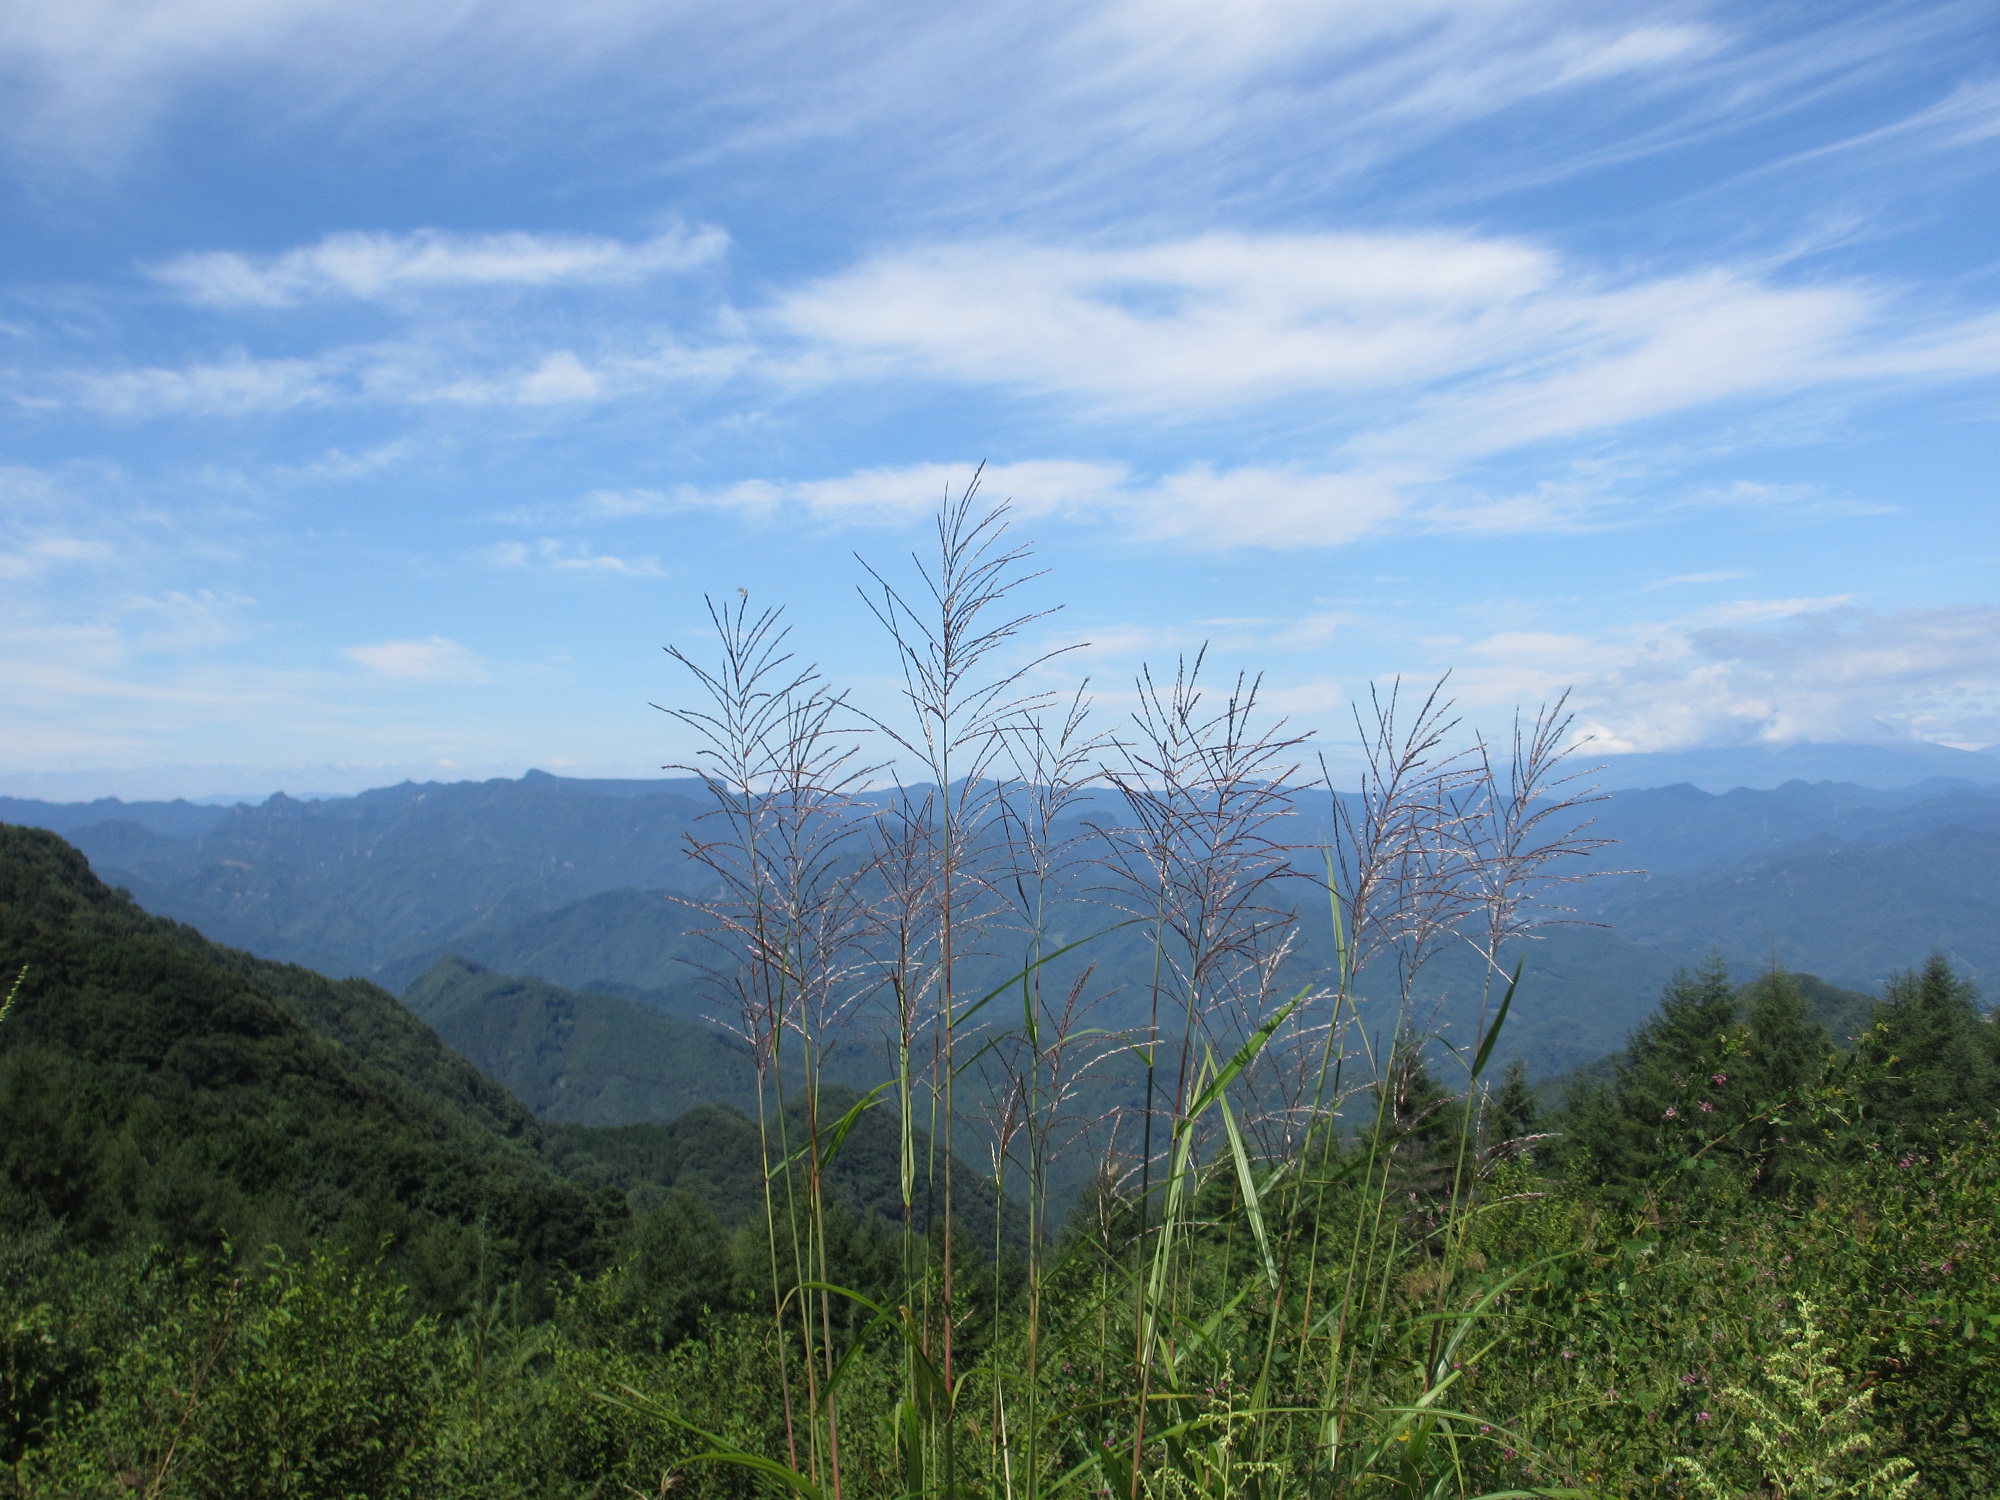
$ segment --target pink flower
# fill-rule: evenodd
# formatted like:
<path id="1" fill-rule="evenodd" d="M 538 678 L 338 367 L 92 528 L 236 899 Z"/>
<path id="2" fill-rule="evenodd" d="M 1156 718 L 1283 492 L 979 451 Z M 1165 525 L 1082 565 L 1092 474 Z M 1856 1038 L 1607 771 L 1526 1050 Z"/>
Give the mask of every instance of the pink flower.
<path id="1" fill-rule="evenodd" d="M 1699 1107 L 1702 1113 L 1707 1114 L 1713 1112 L 1713 1106 L 1710 1101 L 1702 1100 Z"/>
<path id="2" fill-rule="evenodd" d="M 1677 1108 L 1674 1106 L 1669 1106 L 1663 1113 L 1663 1118 L 1671 1119 L 1677 1117 Z"/>
<path id="3" fill-rule="evenodd" d="M 1698 1423 L 1708 1423 L 1711 1419 L 1711 1414 L 1705 1410 L 1697 1413 L 1696 1419 Z"/>
<path id="4" fill-rule="evenodd" d="M 1711 1081 L 1718 1086 L 1725 1085 L 1729 1079 L 1726 1074 L 1718 1073 L 1711 1076 Z"/>

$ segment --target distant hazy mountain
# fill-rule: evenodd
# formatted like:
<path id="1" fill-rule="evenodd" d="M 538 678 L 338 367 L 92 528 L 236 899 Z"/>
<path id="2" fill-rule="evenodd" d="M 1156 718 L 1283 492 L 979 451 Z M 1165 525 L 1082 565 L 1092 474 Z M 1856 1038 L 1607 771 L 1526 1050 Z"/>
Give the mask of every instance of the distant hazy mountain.
<path id="1" fill-rule="evenodd" d="M 1959 782 L 1931 780 L 1894 791 L 1877 790 L 1851 784 L 1790 782 L 1772 790 L 1738 789 L 1714 795 L 1687 784 L 1615 793 L 1590 808 L 1594 821 L 1590 833 L 1617 841 L 1597 861 L 1599 868 L 1641 870 L 1657 876 L 1723 868 L 1744 859 L 1835 843 L 1878 844 L 1918 837 L 1940 828 L 1961 827 L 2000 831 L 2000 786 L 1978 789 Z M 1606 881 L 1585 888 L 1587 894 L 1619 888 L 1619 881 Z"/>
<path id="2" fill-rule="evenodd" d="M 2000 971 L 2000 832 L 1946 826 L 1914 839 L 1881 844 L 1805 848 L 1706 875 L 1657 877 L 1625 883 L 1598 913 L 1624 938 L 1643 947 L 1713 946 L 1742 969 L 1774 961 L 1787 969 L 1809 969 L 1836 983 L 1873 989 L 1894 970 L 1915 966 L 1932 950 L 1944 951 L 1957 968 L 1992 991 Z"/>
<path id="3" fill-rule="evenodd" d="M 85 804 L 100 817 L 88 822 L 74 805 L 0 804 L 0 816 L 61 831 L 90 857 L 94 867 L 130 889 L 147 909 L 188 922 L 216 940 L 333 975 L 377 977 L 393 962 L 443 951 L 463 932 L 498 922 L 513 922 L 611 888 L 684 886 L 696 877 L 684 853 L 684 836 L 703 808 L 688 781 L 580 783 L 533 772 L 517 781 L 399 786 L 332 801 L 302 802 L 279 795 L 256 807 L 198 808 L 190 804 Z"/>
<path id="4" fill-rule="evenodd" d="M 1685 782 L 1714 793 L 1738 788 L 1771 789 L 1792 781 L 1849 783 L 1877 789 L 1898 788 L 1933 778 L 1954 778 L 1980 785 L 2000 784 L 2000 756 L 1917 741 L 1888 744 L 1806 743 L 1782 746 L 1744 746 L 1600 757 L 1604 770 L 1596 779 L 1608 789 L 1659 787 Z"/>
<path id="5" fill-rule="evenodd" d="M 713 1009 L 700 984 L 696 963 L 712 958 L 696 933 L 698 914 L 660 890 L 625 888 L 602 892 L 519 920 L 488 923 L 459 932 L 446 947 L 415 954 L 383 966 L 379 982 L 399 991 L 449 951 L 502 973 L 535 975 L 577 989 L 625 996 L 689 1020 L 703 1019 Z"/>
<path id="6" fill-rule="evenodd" d="M 531 976 L 578 993 L 613 997 L 680 1021 L 704 1021 L 712 1003 L 689 960 L 703 956 L 690 908 L 670 895 L 700 886 L 684 842 L 704 806 L 688 781 L 585 782 L 533 773 L 516 781 L 398 787 L 318 804 L 277 797 L 257 807 L 203 808 L 186 803 L 0 804 L 4 815 L 67 829 L 105 879 L 128 887 L 148 909 L 190 922 L 215 939 L 336 975 L 362 975 L 401 990 L 453 953 L 500 974 Z M 1559 927 L 1525 949 L 1531 981 L 1502 1049 L 1549 1073 L 1617 1048 L 1675 968 L 1717 951 L 1744 974 L 1772 962 L 1865 988 L 1940 947 L 1991 988 L 2000 975 L 2000 786 L 1934 776 L 1894 788 L 1825 781 L 1711 793 L 1688 784 L 1616 791 L 1592 807 L 1596 833 L 1616 840 L 1589 867 L 1632 872 L 1565 888 L 1578 917 L 1610 927 Z M 1423 985 L 1427 1013 L 1459 1035 L 1475 1028 L 1484 978 L 1468 951 L 1436 962 Z M 1870 758 L 1878 771 L 1924 767 L 1882 760 L 1879 747 L 1809 746 L 1786 752 L 1712 752 L 1756 758 L 1767 770 L 1818 754 Z M 1087 956 L 1110 986 L 1138 961 L 1138 936 L 1124 932 L 1094 946 Z M 2000 760 L 1935 748 L 1927 763 L 1981 771 Z M 1107 1024 L 1129 1023 L 1140 987 L 1128 983 L 1107 1005 Z M 1326 956 L 1308 910 L 1305 959 Z M 1312 840 L 1323 820 L 1307 803 L 1298 836 Z M 1102 910 L 1078 909 L 1074 936 L 1104 919 Z M 525 1093 L 531 1086 L 479 1054 Z"/>

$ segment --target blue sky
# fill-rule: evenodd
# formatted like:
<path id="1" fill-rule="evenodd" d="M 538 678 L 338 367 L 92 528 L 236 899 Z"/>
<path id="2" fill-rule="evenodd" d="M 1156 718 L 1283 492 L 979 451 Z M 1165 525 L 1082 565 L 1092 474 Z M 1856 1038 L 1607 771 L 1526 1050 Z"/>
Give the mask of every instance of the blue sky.
<path id="1" fill-rule="evenodd" d="M 1015 6 L 179 0 L 16 0 L 0 17 L 0 519 L 0 790 L 68 796 L 351 789 L 409 776 L 645 773 L 678 753 L 656 701 L 678 692 L 659 647 L 700 643 L 704 590 L 787 603 L 806 650 L 879 701 L 891 663 L 855 594 L 855 551 L 888 565 L 922 542 L 926 509 L 981 461 L 1051 570 L 1039 597 L 1067 605 L 1024 650 L 1068 639 L 1114 715 L 1134 668 L 1210 641 L 1220 665 L 1263 669 L 1272 706 L 1329 730 L 1370 678 L 1450 670 L 1479 722 L 1568 685 L 1606 749 L 1913 735 L 1963 746 L 1999 742 L 2000 29 L 1988 4 L 1583 5 L 1550 0 L 1131 0 Z"/>

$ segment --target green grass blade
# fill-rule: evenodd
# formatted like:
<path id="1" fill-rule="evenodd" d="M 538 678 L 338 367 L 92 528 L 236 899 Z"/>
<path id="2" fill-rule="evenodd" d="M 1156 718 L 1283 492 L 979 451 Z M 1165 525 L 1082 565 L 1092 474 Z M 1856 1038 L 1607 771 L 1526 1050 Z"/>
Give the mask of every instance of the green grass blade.
<path id="1" fill-rule="evenodd" d="M 1524 960 L 1519 960 L 1492 1025 L 1489 1029 L 1476 1056 L 1470 1076 L 1474 1081 L 1480 1076 L 1485 1068 L 1510 1011 L 1522 973 Z"/>
<path id="2" fill-rule="evenodd" d="M 1274 1292 L 1279 1288 L 1279 1273 L 1267 1232 L 1258 1191 L 1242 1137 L 1224 1091 L 1217 1095 L 1217 1101 L 1224 1123 L 1248 1220 L 1263 1262 L 1268 1283 Z"/>

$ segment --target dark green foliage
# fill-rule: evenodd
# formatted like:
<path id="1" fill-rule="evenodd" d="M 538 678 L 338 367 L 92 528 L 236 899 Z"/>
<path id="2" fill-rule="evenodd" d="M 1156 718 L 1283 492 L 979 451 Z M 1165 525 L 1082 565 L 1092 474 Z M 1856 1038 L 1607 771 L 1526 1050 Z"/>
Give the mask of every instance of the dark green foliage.
<path id="1" fill-rule="evenodd" d="M 756 1280 L 740 1286 L 731 1257 L 729 1239 L 713 1213 L 694 1195 L 680 1190 L 634 1218 L 612 1278 L 605 1311 L 625 1346 L 659 1354 L 700 1333 L 712 1313 L 726 1313 L 755 1296 Z"/>
<path id="2" fill-rule="evenodd" d="M 429 1306 L 454 1307 L 474 1274 L 482 1235 L 533 1285 L 562 1266 L 594 1266 L 607 1216 L 622 1216 L 623 1204 L 561 1181 L 535 1156 L 540 1129 L 516 1103 L 445 1049 L 386 993 L 224 953 L 189 930 L 147 915 L 97 881 L 77 854 L 50 834 L 0 826 L 0 971 L 30 975 L 0 1035 L 0 1217 L 20 1228 L 59 1222 L 69 1242 L 102 1250 L 157 1243 L 176 1251 L 213 1252 L 225 1239 L 241 1245 L 341 1243 L 371 1257 L 386 1236 L 394 1263 Z"/>
<path id="3" fill-rule="evenodd" d="M 1634 1033 L 1609 1082 L 1580 1085 L 1568 1102 L 1567 1149 L 1597 1178 L 1645 1182 L 1699 1152 L 1743 1114 L 1741 1081 L 1732 1084 L 1742 1050 L 1736 994 L 1721 963 L 1713 961 L 1698 972 L 1679 974 L 1663 993 L 1658 1011 Z"/>
<path id="4" fill-rule="evenodd" d="M 122 1489 L 196 1500 L 276 1500 L 280 1497 L 365 1495 L 383 1500 L 431 1493 L 435 1329 L 410 1313 L 404 1292 L 373 1277 L 353 1277 L 339 1258 L 324 1257 L 303 1265 L 279 1261 L 255 1275 L 229 1267 L 203 1285 L 193 1267 L 181 1269 L 182 1294 L 140 1283 L 154 1314 L 100 1374 L 95 1403 L 21 1467 L 20 1481 L 27 1492 L 114 1493 Z"/>
<path id="5" fill-rule="evenodd" d="M 703 1106 L 669 1123 L 599 1128 L 559 1125 L 549 1132 L 553 1158 L 574 1178 L 613 1185 L 645 1204 L 677 1190 L 691 1193 L 731 1228 L 764 1215 L 762 1153 L 756 1120 L 726 1106 Z M 829 1200 L 857 1219 L 900 1223 L 899 1134 L 894 1115 L 878 1102 L 862 1113 L 824 1167 Z M 976 1252 L 993 1245 L 994 1203 L 991 1184 L 961 1159 L 957 1168 L 955 1219 Z M 773 1157 L 788 1156 L 795 1160 L 794 1198 L 804 1201 L 804 1155 L 811 1129 L 804 1101 L 796 1100 L 770 1126 Z M 861 1097 L 850 1089 L 829 1087 L 819 1102 L 820 1129 L 826 1137 Z M 1003 1239 L 1018 1247 L 1026 1230 L 1022 1210 L 1010 1199 L 1005 1204 Z M 934 1152 L 928 1132 L 915 1130 L 917 1160 L 928 1161 Z M 929 1222 L 925 1184 L 919 1181 L 917 1205 L 920 1229 Z M 779 1180 L 776 1195 L 782 1206 L 786 1186 Z"/>
<path id="6" fill-rule="evenodd" d="M 1871 1117 L 1892 1131 L 1907 1132 L 1947 1125 L 1951 1118 L 1991 1111 L 2000 1101 L 2000 1072 L 1995 1065 L 1995 1026 L 1979 1012 L 1977 987 L 1956 975 L 1942 954 L 1933 954 L 1920 971 L 1894 976 L 1859 1051 L 1870 1072 L 1863 1092 Z"/>
<path id="7" fill-rule="evenodd" d="M 1517 1058 L 1505 1068 L 1500 1084 L 1482 1111 L 1481 1124 L 1485 1149 L 1499 1156 L 1512 1159 L 1531 1146 L 1530 1138 L 1537 1134 L 1541 1123 L 1541 1109 L 1528 1077 L 1525 1063 Z"/>

